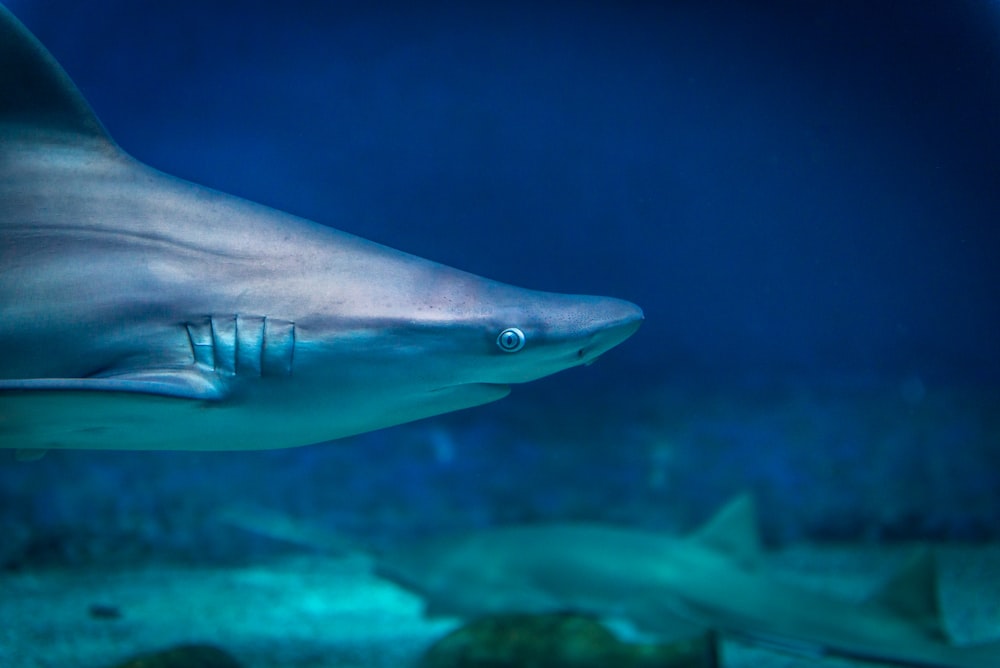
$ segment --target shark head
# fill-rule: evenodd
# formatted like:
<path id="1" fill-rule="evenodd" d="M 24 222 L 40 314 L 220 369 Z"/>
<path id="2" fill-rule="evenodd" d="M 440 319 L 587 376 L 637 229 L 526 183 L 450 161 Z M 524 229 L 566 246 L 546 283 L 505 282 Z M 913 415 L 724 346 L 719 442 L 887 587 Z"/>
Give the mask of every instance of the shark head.
<path id="1" fill-rule="evenodd" d="M 418 275 L 410 280 L 406 289 L 396 280 L 382 296 L 368 296 L 361 313 L 346 316 L 343 303 L 296 326 L 302 333 L 296 347 L 296 369 L 308 357 L 316 360 L 303 364 L 304 370 L 315 369 L 336 375 L 343 370 L 354 371 L 367 382 L 385 381 L 393 386 L 412 385 L 423 397 L 495 394 L 507 394 L 510 385 L 531 381 L 575 366 L 588 364 L 635 332 L 642 322 L 643 312 L 632 303 L 612 298 L 556 294 L 523 289 L 484 279 L 420 260 Z"/>
<path id="2" fill-rule="evenodd" d="M 511 385 L 532 381 L 578 365 L 586 365 L 636 332 L 644 316 L 636 305 L 614 298 L 547 293 L 510 286 L 325 229 L 339 238 L 337 244 L 327 244 L 339 255 L 348 247 L 353 261 L 319 260 L 312 278 L 304 276 L 295 282 L 319 286 L 289 312 L 278 297 L 263 300 L 257 308 L 261 313 L 273 313 L 276 308 L 294 323 L 294 351 L 289 374 L 272 384 L 281 391 L 300 394 L 302 403 L 320 407 L 316 419 L 327 422 L 326 433 L 342 430 L 349 434 L 482 404 L 507 396 Z M 251 391 L 268 386 L 254 376 L 241 386 Z M 238 372 L 230 381 L 235 393 L 243 382 Z M 352 266 L 355 261 L 378 270 L 378 275 Z M 286 276 L 292 271 L 284 260 L 276 260 Z M 268 283 L 269 290 L 280 282 Z"/>
<path id="3" fill-rule="evenodd" d="M 492 401 L 507 395 L 510 386 L 590 362 L 631 335 L 641 323 L 642 311 L 631 303 L 611 298 L 546 293 L 510 286 L 379 245 L 347 233 L 177 179 L 139 163 L 116 146 L 72 82 L 41 44 L 4 7 L 0 11 L 0 351 L 0 448 L 239 449 L 294 446 L 334 439 Z"/>

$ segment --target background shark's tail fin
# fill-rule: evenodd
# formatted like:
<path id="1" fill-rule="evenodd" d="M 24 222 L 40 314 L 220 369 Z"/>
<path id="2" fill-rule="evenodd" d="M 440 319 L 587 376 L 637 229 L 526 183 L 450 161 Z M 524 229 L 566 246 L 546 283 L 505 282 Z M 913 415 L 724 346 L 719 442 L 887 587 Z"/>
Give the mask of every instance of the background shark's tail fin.
<path id="1" fill-rule="evenodd" d="M 936 563 L 932 553 L 928 548 L 922 548 L 917 552 L 880 588 L 871 595 L 866 604 L 885 609 L 917 626 L 929 637 L 941 642 L 950 642 L 950 638 L 944 627 L 939 598 Z"/>
<path id="2" fill-rule="evenodd" d="M 66 141 L 67 136 L 94 141 L 107 148 L 116 148 L 103 126 L 71 79 L 42 44 L 4 7 L 0 4 L 0 126 L 5 126 L 4 133 L 50 141 Z"/>

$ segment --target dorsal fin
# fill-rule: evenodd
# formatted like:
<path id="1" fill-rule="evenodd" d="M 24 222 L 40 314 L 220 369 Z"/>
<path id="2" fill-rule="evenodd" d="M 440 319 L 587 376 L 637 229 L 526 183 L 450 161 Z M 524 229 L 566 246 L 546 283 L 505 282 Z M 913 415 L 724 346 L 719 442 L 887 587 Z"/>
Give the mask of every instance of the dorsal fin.
<path id="1" fill-rule="evenodd" d="M 733 499 L 697 530 L 690 535 L 688 539 L 726 554 L 748 567 L 754 567 L 759 563 L 761 552 L 761 541 L 757 526 L 755 503 L 750 493 L 744 493 Z"/>
<path id="2" fill-rule="evenodd" d="M 3 134 L 46 141 L 67 141 L 67 136 L 98 143 L 107 148 L 116 147 L 104 128 L 76 86 L 50 53 L 9 10 L 0 5 L 0 126 L 4 126 Z"/>
<path id="3" fill-rule="evenodd" d="M 896 616 L 909 622 L 933 639 L 945 642 L 950 640 L 943 626 L 940 608 L 935 561 L 930 550 L 923 548 L 916 553 L 880 588 L 869 597 L 866 605 L 875 606 L 890 612 Z"/>

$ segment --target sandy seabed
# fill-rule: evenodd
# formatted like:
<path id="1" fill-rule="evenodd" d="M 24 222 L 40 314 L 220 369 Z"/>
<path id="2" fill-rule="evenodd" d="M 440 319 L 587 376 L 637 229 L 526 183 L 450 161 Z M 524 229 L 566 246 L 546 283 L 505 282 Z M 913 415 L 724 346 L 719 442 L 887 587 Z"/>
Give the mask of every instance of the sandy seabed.
<path id="1" fill-rule="evenodd" d="M 309 553 L 239 567 L 137 566 L 131 569 L 45 570 L 0 574 L 0 664 L 6 668 L 106 668 L 137 654 L 190 642 L 211 643 L 234 655 L 245 668 L 364 668 L 413 666 L 426 646 L 456 626 L 456 621 L 424 619 L 419 598 L 371 575 L 369 560 L 362 556 L 338 558 Z M 949 629 L 960 643 L 1000 638 L 1000 545 L 980 546 L 937 546 L 941 598 Z M 907 547 L 803 545 L 769 554 L 769 566 L 777 577 L 858 601 L 906 557 Z M 725 640 L 722 664 L 728 668 L 839 668 L 856 664 L 844 660 L 787 654 Z"/>

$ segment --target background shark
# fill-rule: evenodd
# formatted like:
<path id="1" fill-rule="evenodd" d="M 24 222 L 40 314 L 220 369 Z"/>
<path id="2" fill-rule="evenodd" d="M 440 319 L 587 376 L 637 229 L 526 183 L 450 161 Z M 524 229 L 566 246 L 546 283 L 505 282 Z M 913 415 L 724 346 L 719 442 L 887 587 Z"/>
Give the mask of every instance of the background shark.
<path id="1" fill-rule="evenodd" d="M 749 495 L 733 500 L 700 529 L 683 539 L 607 525 L 569 524 L 509 526 L 430 541 L 385 554 L 377 560 L 376 573 L 414 591 L 426 599 L 426 614 L 471 617 L 488 613 L 576 611 L 629 620 L 641 629 L 670 639 L 709 628 L 752 642 L 815 655 L 835 655 L 900 665 L 942 668 L 982 668 L 1000 664 L 1000 643 L 969 647 L 951 646 L 940 615 L 934 564 L 929 552 L 921 551 L 865 603 L 857 604 L 782 583 L 768 574 L 763 564 L 753 504 Z"/>
<path id="2" fill-rule="evenodd" d="M 129 157 L 112 142 L 78 91 L 48 53 L 9 12 L 0 9 L 0 351 L 0 446 L 9 448 L 246 449 L 294 446 L 337 438 L 496 400 L 506 395 L 510 386 L 591 361 L 632 334 L 643 319 L 639 307 L 617 299 L 534 292 L 491 281 L 159 173 Z"/>

